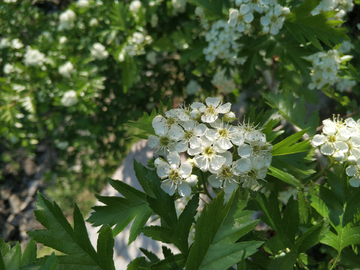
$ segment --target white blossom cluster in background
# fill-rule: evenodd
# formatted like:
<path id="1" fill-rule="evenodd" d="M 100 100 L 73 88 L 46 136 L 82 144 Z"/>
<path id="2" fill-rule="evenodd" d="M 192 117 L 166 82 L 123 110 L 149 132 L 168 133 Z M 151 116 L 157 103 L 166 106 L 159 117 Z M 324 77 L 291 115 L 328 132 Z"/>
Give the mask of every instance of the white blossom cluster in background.
<path id="1" fill-rule="evenodd" d="M 133 56 L 145 54 L 145 51 L 144 46 L 152 43 L 152 39 L 150 35 L 146 35 L 145 31 L 143 32 L 136 32 L 134 33 L 128 38 L 127 43 L 124 47 L 119 54 L 118 59 L 120 62 L 124 61 L 125 57 L 126 54 L 130 56 L 131 57 Z"/>
<path id="2" fill-rule="evenodd" d="M 192 173 L 195 166 L 202 171 L 211 173 L 207 180 L 213 188 L 222 188 L 226 194 L 230 194 L 240 185 L 247 188 L 259 186 L 258 180 L 264 180 L 272 159 L 271 151 L 273 146 L 266 141 L 266 136 L 251 123 L 245 123 L 237 125 L 229 124 L 236 119 L 234 113 L 230 111 L 231 103 L 222 104 L 220 98 L 214 97 L 208 97 L 204 103 L 194 102 L 187 108 L 172 109 L 166 112 L 165 116 L 159 115 L 153 119 L 152 124 L 156 135 L 150 135 L 148 139 L 148 145 L 164 155 L 166 160 L 158 157 L 155 161 L 158 176 L 163 179 L 161 186 L 164 191 L 171 195 L 177 191 L 182 196 L 189 196 L 191 192 L 191 187 L 197 184 L 197 176 Z M 184 153 L 192 158 L 181 164 L 179 153 Z"/>
<path id="3" fill-rule="evenodd" d="M 312 82 L 308 85 L 309 89 L 320 89 L 327 84 L 333 85 L 337 83 L 336 87 L 339 91 L 343 91 L 355 85 L 355 84 L 342 80 L 338 75 L 340 68 L 340 63 L 352 57 L 346 55 L 341 57 L 337 50 L 330 50 L 326 52 L 319 52 L 304 58 L 312 63 L 311 76 Z"/>
<path id="4" fill-rule="evenodd" d="M 232 92 L 236 87 L 236 85 L 234 80 L 232 77 L 234 76 L 228 77 L 225 74 L 226 69 L 219 69 L 215 74 L 211 82 L 212 82 L 213 85 L 222 92 L 226 94 L 228 94 Z M 235 73 L 234 71 L 231 73 Z"/>
<path id="5" fill-rule="evenodd" d="M 76 19 L 76 15 L 73 11 L 69 9 L 62 13 L 59 17 L 60 23 L 58 27 L 59 32 L 60 31 L 65 30 L 70 30 L 74 27 L 74 23 Z"/>
<path id="6" fill-rule="evenodd" d="M 74 70 L 74 68 L 71 62 L 69 61 L 66 62 L 66 63 L 59 67 L 59 74 L 65 77 L 70 77 Z"/>
<path id="7" fill-rule="evenodd" d="M 67 90 L 69 91 L 65 92 L 61 100 L 61 104 L 66 107 L 73 106 L 73 105 L 77 104 L 78 100 L 77 97 L 77 93 L 73 90 Z"/>
<path id="8" fill-rule="evenodd" d="M 36 49 L 32 49 L 31 47 L 27 46 L 26 48 L 26 52 L 25 52 L 23 61 L 26 66 L 41 66 L 46 60 L 46 59 L 45 55 L 38 50 Z"/>
<path id="9" fill-rule="evenodd" d="M 240 45 L 236 42 L 242 35 L 236 31 L 234 27 L 232 27 L 223 20 L 220 20 L 213 23 L 209 31 L 206 33 L 205 38 L 209 45 L 202 51 L 205 55 L 205 59 L 210 62 L 215 62 L 216 58 L 226 60 L 229 64 L 234 65 L 243 64 L 246 59 L 237 57 L 238 51 L 239 53 Z"/>
<path id="10" fill-rule="evenodd" d="M 279 5 L 276 0 L 259 0 L 255 1 L 247 0 L 236 0 L 235 4 L 238 8 L 229 10 L 229 17 L 228 24 L 236 29 L 240 33 L 251 36 L 254 31 L 254 28 L 252 24 L 255 18 L 255 13 L 261 14 L 260 22 L 262 29 L 263 34 L 269 33 L 273 35 L 277 35 L 282 27 L 285 20 L 285 15 L 291 12 L 290 11 L 289 8 Z"/>
<path id="11" fill-rule="evenodd" d="M 186 91 L 188 95 L 194 95 L 200 91 L 201 90 L 201 86 L 194 80 L 190 80 L 186 87 Z"/>
<path id="12" fill-rule="evenodd" d="M 342 20 L 345 15 L 349 12 L 353 10 L 354 4 L 353 5 L 353 0 L 322 0 L 318 6 L 313 10 L 311 12 L 312 15 L 316 15 L 324 12 L 331 11 L 338 11 L 338 12 L 334 17 L 334 19 L 338 20 Z"/>
<path id="13" fill-rule="evenodd" d="M 333 120 L 329 119 L 324 120 L 322 134 L 315 135 L 312 140 L 312 145 L 315 147 L 320 147 L 320 152 L 324 155 L 331 156 L 335 161 L 342 162 L 347 162 L 349 165 L 346 170 L 347 175 L 351 177 L 349 181 L 350 185 L 356 187 L 360 187 L 360 120 L 355 121 L 353 118 L 348 118 L 344 120 L 333 117 Z"/>
<path id="14" fill-rule="evenodd" d="M 107 58 L 109 54 L 108 53 L 103 45 L 99 43 L 94 43 L 91 49 L 91 55 L 95 58 L 99 60 L 102 60 Z"/>
<path id="15" fill-rule="evenodd" d="M 178 15 L 180 13 L 184 13 L 186 9 L 187 0 L 171 0 L 172 8 L 173 6 L 172 15 L 174 16 Z"/>

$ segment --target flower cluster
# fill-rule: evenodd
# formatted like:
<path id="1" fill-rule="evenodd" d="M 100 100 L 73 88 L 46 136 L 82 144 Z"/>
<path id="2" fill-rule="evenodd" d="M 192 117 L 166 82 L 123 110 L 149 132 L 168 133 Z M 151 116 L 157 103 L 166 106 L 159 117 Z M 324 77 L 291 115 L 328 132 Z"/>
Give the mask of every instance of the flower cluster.
<path id="1" fill-rule="evenodd" d="M 179 14 L 180 13 L 184 13 L 186 9 L 187 0 L 171 0 L 172 8 L 173 8 L 172 13 L 173 16 L 175 16 Z"/>
<path id="2" fill-rule="evenodd" d="M 266 136 L 252 124 L 246 123 L 235 125 L 229 124 L 236 119 L 234 113 L 230 111 L 231 103 L 222 104 L 220 99 L 216 97 L 210 97 L 205 100 L 205 104 L 198 102 L 194 102 L 187 108 L 180 108 L 166 111 L 165 116 L 159 115 L 153 119 L 152 124 L 156 135 L 150 135 L 148 139 L 148 145 L 166 157 L 166 161 L 160 158 L 156 159 L 155 164 L 159 177 L 164 179 L 161 186 L 165 191 L 171 195 L 177 190 L 181 196 L 187 196 L 192 192 L 190 187 L 197 184 L 197 177 L 192 174 L 193 166 L 204 172 L 209 172 L 208 183 L 215 188 L 222 188 L 226 194 L 231 194 L 240 184 L 244 187 L 253 187 L 258 185 L 258 179 L 264 180 L 272 158 L 271 151 L 273 146 L 266 141 Z M 180 152 L 186 153 L 191 159 L 180 165 Z"/>
<path id="3" fill-rule="evenodd" d="M 152 39 L 151 36 L 147 35 L 145 31 L 141 32 L 137 32 L 133 33 L 133 35 L 128 38 L 127 43 L 124 47 L 119 54 L 118 59 L 121 62 L 123 62 L 126 54 L 132 57 L 137 55 L 141 55 L 146 53 L 145 52 L 144 46 L 152 43 Z"/>
<path id="4" fill-rule="evenodd" d="M 71 74 L 74 70 L 74 68 L 71 62 L 69 61 L 66 62 L 66 63 L 59 67 L 59 74 L 60 74 L 65 77 L 70 77 Z"/>
<path id="5" fill-rule="evenodd" d="M 312 81 L 309 85 L 309 89 L 321 89 L 324 85 L 328 84 L 332 85 L 341 81 L 337 74 L 340 69 L 340 63 L 349 58 L 349 56 L 342 56 L 341 58 L 337 50 L 330 50 L 326 52 L 319 52 L 304 58 L 312 63 L 312 67 L 311 71 Z"/>
<path id="6" fill-rule="evenodd" d="M 260 21 L 262 28 L 262 33 L 266 34 L 267 33 L 274 35 L 278 34 L 280 30 L 283 26 L 285 19 L 285 15 L 290 12 L 289 8 L 279 5 L 276 0 L 259 0 L 255 1 L 245 0 L 236 0 L 235 4 L 238 8 L 229 10 L 229 19 L 228 24 L 235 28 L 237 31 L 246 35 L 251 35 L 254 28 L 252 24 L 254 20 L 255 16 L 255 12 L 261 15 Z"/>
<path id="7" fill-rule="evenodd" d="M 103 45 L 99 43 L 94 43 L 91 49 L 91 55 L 95 58 L 99 60 L 102 60 L 107 58 L 109 54 L 108 53 Z"/>
<path id="8" fill-rule="evenodd" d="M 69 9 L 62 13 L 59 17 L 60 23 L 58 27 L 58 29 L 59 31 L 64 30 L 71 30 L 74 26 L 74 22 L 76 19 L 76 15 L 73 11 Z"/>
<path id="9" fill-rule="evenodd" d="M 231 77 L 227 77 L 225 74 L 225 69 L 220 69 L 222 70 L 218 70 L 215 74 L 212 81 L 211 81 L 214 86 L 222 92 L 226 94 L 231 93 L 236 87 L 234 79 Z M 235 73 L 233 70 L 232 73 Z"/>
<path id="10" fill-rule="evenodd" d="M 74 105 L 78 103 L 77 94 L 74 90 L 68 90 L 70 91 L 65 92 L 61 100 L 61 104 L 66 107 L 69 107 Z"/>
<path id="11" fill-rule="evenodd" d="M 358 187 L 360 184 L 360 120 L 356 121 L 352 118 L 348 118 L 344 120 L 334 117 L 333 120 L 329 119 L 324 120 L 322 134 L 318 134 L 313 137 L 312 142 L 313 146 L 320 147 L 320 152 L 325 155 L 332 156 L 335 161 L 342 162 L 346 162 L 351 165 L 346 169 L 347 174 L 352 177 L 350 180 L 350 185 Z"/>
<path id="12" fill-rule="evenodd" d="M 236 41 L 241 37 L 241 34 L 236 31 L 234 27 L 232 27 L 223 20 L 220 20 L 213 23 L 210 29 L 205 36 L 208 46 L 204 48 L 203 52 L 207 61 L 212 62 L 216 60 L 216 58 L 223 59 L 230 63 L 232 65 L 242 64 L 245 62 L 243 58 L 238 58 L 237 56 L 239 49 L 239 45 Z"/>
<path id="13" fill-rule="evenodd" d="M 24 64 L 27 66 L 37 66 L 37 65 L 41 66 L 46 60 L 45 55 L 38 50 L 36 49 L 32 49 L 29 47 L 27 47 L 24 56 Z"/>
<path id="14" fill-rule="evenodd" d="M 334 17 L 334 19 L 338 20 L 342 20 L 342 19 L 346 14 L 348 12 L 352 11 L 354 6 L 354 5 L 352 0 L 322 0 L 318 6 L 312 11 L 311 12 L 312 15 L 317 15 L 317 14 L 329 11 L 338 11 L 338 12 Z"/>

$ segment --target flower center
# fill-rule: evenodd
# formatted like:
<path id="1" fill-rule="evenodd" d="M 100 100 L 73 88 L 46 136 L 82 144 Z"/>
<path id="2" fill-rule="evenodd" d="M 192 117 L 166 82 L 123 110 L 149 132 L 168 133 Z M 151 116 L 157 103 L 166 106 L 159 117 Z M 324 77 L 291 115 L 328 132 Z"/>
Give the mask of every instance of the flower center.
<path id="1" fill-rule="evenodd" d="M 223 167 L 220 173 L 220 176 L 223 178 L 227 179 L 231 177 L 232 175 L 231 168 L 228 166 L 224 167 Z"/>
<path id="2" fill-rule="evenodd" d="M 168 146 L 170 142 L 170 139 L 168 137 L 164 136 L 159 138 L 161 139 L 159 140 L 161 145 L 164 146 Z"/>
<path id="3" fill-rule="evenodd" d="M 216 153 L 212 147 L 208 146 L 206 148 L 205 146 L 204 152 L 203 150 L 205 156 L 210 157 L 214 156 Z"/>
<path id="4" fill-rule="evenodd" d="M 205 111 L 205 114 L 216 115 L 216 110 L 214 106 L 210 105 Z"/>
<path id="5" fill-rule="evenodd" d="M 335 143 L 337 141 L 335 136 L 333 135 L 332 135 L 328 137 L 328 141 L 331 143 Z"/>
<path id="6" fill-rule="evenodd" d="M 184 136 L 187 141 L 189 141 L 194 135 L 195 134 L 191 131 L 187 131 L 186 129 L 185 134 Z"/>
<path id="7" fill-rule="evenodd" d="M 176 123 L 175 119 L 173 117 L 169 117 L 166 122 L 167 125 L 170 126 Z"/>
<path id="8" fill-rule="evenodd" d="M 181 177 L 178 170 L 176 169 L 172 169 L 169 174 L 169 177 L 172 181 L 177 182 L 181 181 Z"/>
<path id="9" fill-rule="evenodd" d="M 228 132 L 225 128 L 221 130 L 219 132 L 220 137 L 228 137 Z"/>

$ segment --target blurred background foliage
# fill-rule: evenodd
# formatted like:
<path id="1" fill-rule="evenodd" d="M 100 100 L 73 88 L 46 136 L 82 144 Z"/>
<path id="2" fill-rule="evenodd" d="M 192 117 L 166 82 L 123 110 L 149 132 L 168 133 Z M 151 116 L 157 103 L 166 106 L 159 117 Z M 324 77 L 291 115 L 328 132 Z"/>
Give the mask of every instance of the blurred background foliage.
<path id="1" fill-rule="evenodd" d="M 242 63 L 235 66 L 224 58 L 218 57 L 211 62 L 203 52 L 209 44 L 207 34 L 213 19 L 228 21 L 228 11 L 233 1 L 202 1 L 210 8 L 221 3 L 222 8 L 213 13 L 205 9 L 206 17 L 194 6 L 200 1 L 171 0 L 135 1 L 63 0 L 21 1 L 7 0 L 0 3 L 0 184 L 15 189 L 25 185 L 33 177 L 44 180 L 47 195 L 58 202 L 61 208 L 69 212 L 76 199 L 84 212 L 88 211 L 93 202 L 88 198 L 94 198 L 93 193 L 99 193 L 104 185 L 107 177 L 120 165 L 135 138 L 129 138 L 133 129 L 123 124 L 129 121 L 139 119 L 144 112 L 148 112 L 157 107 L 160 100 L 166 104 L 170 97 L 175 107 L 182 103 L 189 104 L 196 100 L 204 100 L 207 96 L 222 95 L 224 100 L 236 103 L 240 98 L 246 101 L 249 111 L 253 108 L 268 108 L 268 104 L 283 103 L 293 109 L 290 103 L 302 96 L 309 105 L 323 103 L 324 95 L 330 97 L 320 111 L 322 120 L 335 112 L 345 115 L 353 115 L 358 111 L 359 85 L 344 89 L 341 94 L 331 85 L 324 85 L 321 98 L 318 91 L 309 90 L 311 62 L 302 58 L 320 52 L 319 48 L 311 44 L 301 47 L 296 39 L 284 26 L 279 35 L 266 35 L 242 36 L 239 43 L 240 49 L 237 56 Z M 348 34 L 353 45 L 348 52 L 353 58 L 343 63 L 338 75 L 345 79 L 358 80 L 359 52 L 360 48 L 357 25 L 360 21 L 359 6 L 355 5 L 342 26 Z M 304 1 L 279 1 L 284 5 L 298 6 Z M 325 51 L 332 48 L 331 44 L 321 43 Z M 220 74 L 220 83 L 214 79 Z M 268 99 L 261 98 L 269 94 Z"/>

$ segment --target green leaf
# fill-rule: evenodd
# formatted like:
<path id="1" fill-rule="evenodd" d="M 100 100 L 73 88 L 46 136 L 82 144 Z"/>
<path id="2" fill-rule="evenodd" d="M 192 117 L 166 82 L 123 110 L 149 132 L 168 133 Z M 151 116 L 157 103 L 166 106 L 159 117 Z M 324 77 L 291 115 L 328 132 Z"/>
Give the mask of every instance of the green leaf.
<path id="1" fill-rule="evenodd" d="M 241 261 L 245 252 L 245 258 L 256 252 L 258 247 L 263 243 L 259 241 L 252 241 L 236 242 L 243 236 L 254 228 L 258 221 L 256 220 L 249 220 L 253 212 L 243 210 L 246 205 L 246 201 L 239 200 L 239 191 L 234 193 L 229 202 L 224 205 L 224 193 L 220 192 L 210 205 L 205 207 L 197 221 L 195 235 L 195 241 L 191 248 L 185 267 L 187 269 L 227 269 L 233 265 Z"/>
<path id="2" fill-rule="evenodd" d="M 103 265 L 103 261 L 99 259 L 99 255 L 92 246 L 89 239 L 83 218 L 76 204 L 74 208 L 74 230 L 71 226 L 56 203 L 53 204 L 44 198 L 42 194 L 38 192 L 38 197 L 37 210 L 35 210 L 35 215 L 37 219 L 46 229 L 33 231 L 27 233 L 37 242 L 66 254 L 62 256 L 57 256 L 58 262 L 58 269 L 108 269 L 107 265 Z"/>
<path id="3" fill-rule="evenodd" d="M 301 189 L 299 190 L 297 196 L 298 194 L 299 211 L 300 223 L 304 224 L 309 222 L 310 216 L 310 205 L 308 201 L 306 199 L 304 191 Z"/>
<path id="4" fill-rule="evenodd" d="M 183 269 L 186 261 L 186 256 L 185 258 L 184 254 L 180 253 L 181 254 L 177 254 L 166 257 L 164 260 L 160 260 L 160 261 L 156 263 L 151 265 L 151 269 L 156 269 L 160 270 L 169 269 Z"/>
<path id="5" fill-rule="evenodd" d="M 324 226 L 324 222 L 322 221 L 317 223 L 317 224 L 313 226 L 304 233 L 297 239 L 295 244 L 297 249 L 298 253 L 301 253 L 306 251 L 320 242 L 320 241 L 325 235 L 329 230 L 329 229 Z"/>
<path id="6" fill-rule="evenodd" d="M 140 233 L 138 229 L 144 226 L 146 222 L 152 214 L 152 210 L 150 209 L 146 199 L 146 194 L 145 194 L 126 184 L 120 181 L 109 179 L 108 178 L 109 184 L 125 197 L 116 197 L 96 196 L 100 202 L 104 203 L 106 206 L 94 206 L 91 215 L 87 221 L 93 224 L 93 226 L 102 226 L 103 228 L 107 226 L 115 226 L 113 230 L 113 235 L 118 235 L 133 219 L 134 221 L 130 230 L 129 240 L 128 244 L 134 241 Z"/>
<path id="7" fill-rule="evenodd" d="M 294 17 L 299 18 L 307 16 L 308 14 L 320 4 L 321 0 L 306 0 L 308 1 L 304 1 L 300 6 L 291 9 L 291 16 L 289 17 Z"/>
<path id="8" fill-rule="evenodd" d="M 102 229 L 101 228 L 99 235 L 97 243 L 97 248 L 99 256 L 100 262 L 104 269 L 115 270 L 113 259 L 113 255 L 114 241 L 113 234 L 111 229 L 112 228 L 108 226 Z"/>
<path id="9" fill-rule="evenodd" d="M 37 253 L 37 247 L 35 242 L 32 238 L 27 245 L 25 250 L 21 259 L 21 266 L 23 266 L 27 265 L 36 261 Z"/>
<path id="10" fill-rule="evenodd" d="M 127 270 L 135 270 L 146 269 L 150 269 L 150 265 L 151 265 L 149 261 L 147 261 L 145 257 L 139 257 L 135 259 L 127 266 Z"/>
<path id="11" fill-rule="evenodd" d="M 16 244 L 12 249 L 8 243 L 7 245 L 1 237 L 0 239 L 0 263 L 1 269 L 12 269 L 17 270 L 15 269 L 20 269 L 21 261 L 21 248 L 18 242 Z"/>
<path id="12" fill-rule="evenodd" d="M 316 128 L 318 127 L 319 123 L 319 118 L 318 111 L 314 111 L 310 116 L 311 117 L 306 118 L 307 113 L 304 104 L 304 98 L 302 97 L 297 100 L 295 98 L 291 93 L 286 96 L 280 93 L 276 95 L 269 93 L 262 95 L 267 100 L 269 105 L 273 108 L 277 108 L 282 116 L 288 121 L 301 129 L 309 128 L 308 133 L 310 137 L 314 136 L 316 132 Z"/>
<path id="13" fill-rule="evenodd" d="M 298 140 L 302 138 L 302 136 L 310 129 L 308 128 L 303 130 L 302 130 L 290 136 L 278 143 L 273 146 L 272 155 L 272 156 L 287 155 L 293 154 L 296 153 L 309 151 L 311 147 L 309 140 L 306 140 L 295 144 Z"/>
<path id="14" fill-rule="evenodd" d="M 312 10 L 314 6 L 316 1 L 305 1 L 302 5 L 288 14 L 284 23 L 286 27 L 298 42 L 306 46 L 305 38 L 312 43 L 316 47 L 320 50 L 322 50 L 321 41 L 331 47 L 334 45 L 341 44 L 344 39 L 349 39 L 346 34 L 346 30 L 342 28 L 333 28 L 343 23 L 343 21 L 328 20 L 336 15 L 337 11 L 324 12 L 314 16 L 306 16 L 308 12 Z"/>
<path id="15" fill-rule="evenodd" d="M 147 250 L 143 248 L 140 248 L 141 252 L 143 252 L 146 257 L 151 261 L 149 262 L 153 264 L 159 261 L 160 260 L 155 254 L 150 251 Z"/>
<path id="16" fill-rule="evenodd" d="M 54 270 L 58 269 L 58 262 L 57 257 L 56 257 L 54 252 L 51 252 L 53 253 L 49 256 L 47 256 L 47 258 L 45 262 L 40 268 L 39 270 Z"/>
<path id="17" fill-rule="evenodd" d="M 268 174 L 277 178 L 281 180 L 286 183 L 299 188 L 303 188 L 302 184 L 295 177 L 290 174 L 278 169 L 274 167 L 271 166 L 270 165 Z"/>
<path id="18" fill-rule="evenodd" d="M 137 179 L 145 192 L 147 195 L 153 198 L 156 198 L 155 195 L 151 189 L 149 185 L 148 173 L 146 172 L 149 170 L 140 163 L 135 160 L 134 161 L 134 168 Z"/>
<path id="19" fill-rule="evenodd" d="M 206 19 L 214 20 L 215 19 L 219 19 L 223 17 L 222 12 L 222 10 L 223 0 L 189 0 L 188 2 L 191 4 L 201 7 L 204 11 L 206 15 Z"/>

